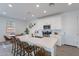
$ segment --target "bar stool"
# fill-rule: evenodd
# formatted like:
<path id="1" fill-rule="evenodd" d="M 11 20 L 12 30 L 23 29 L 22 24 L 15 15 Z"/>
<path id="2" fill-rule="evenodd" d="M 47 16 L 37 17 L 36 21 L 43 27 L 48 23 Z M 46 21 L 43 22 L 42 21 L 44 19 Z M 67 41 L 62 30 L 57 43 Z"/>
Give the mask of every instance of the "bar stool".
<path id="1" fill-rule="evenodd" d="M 21 45 L 22 47 L 22 42 L 18 39 L 16 39 L 16 56 L 19 55 L 21 56 L 22 49 Z"/>
<path id="2" fill-rule="evenodd" d="M 21 44 L 21 41 L 20 40 L 15 38 L 16 37 L 12 37 L 12 52 L 14 56 L 20 55 L 21 53 L 21 46 L 20 48 Z"/>
<path id="3" fill-rule="evenodd" d="M 34 55 L 32 54 L 33 50 L 33 48 L 30 44 L 29 46 L 26 46 L 23 48 L 25 52 L 24 56 L 25 55 L 30 56 Z"/>
<path id="4" fill-rule="evenodd" d="M 12 51 L 11 51 L 15 57 L 16 51 L 16 38 L 14 37 L 11 38 L 12 47 Z"/>
<path id="5" fill-rule="evenodd" d="M 33 46 L 33 50 L 34 54 L 39 50 L 40 50 L 41 47 L 34 45 Z"/>
<path id="6" fill-rule="evenodd" d="M 26 42 L 22 42 L 21 47 L 21 56 L 25 56 L 26 54 L 25 48 L 29 46 L 30 45 Z"/>
<path id="7" fill-rule="evenodd" d="M 40 49 L 36 51 L 35 56 L 48 56 L 48 54 L 45 50 L 44 48 L 40 48 Z"/>

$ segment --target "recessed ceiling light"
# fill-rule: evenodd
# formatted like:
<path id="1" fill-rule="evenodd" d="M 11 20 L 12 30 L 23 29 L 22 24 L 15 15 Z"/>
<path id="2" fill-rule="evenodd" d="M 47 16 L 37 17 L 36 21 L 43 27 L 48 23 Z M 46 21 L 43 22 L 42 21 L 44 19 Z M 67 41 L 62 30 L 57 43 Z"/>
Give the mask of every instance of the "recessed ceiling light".
<path id="1" fill-rule="evenodd" d="M 12 4 L 8 4 L 9 7 L 13 7 L 13 5 Z"/>
<path id="2" fill-rule="evenodd" d="M 4 15 L 8 14 L 4 11 L 4 12 L 1 13 Z"/>
<path id="3" fill-rule="evenodd" d="M 46 13 L 48 11 L 44 10 L 43 12 Z"/>
<path id="4" fill-rule="evenodd" d="M 27 18 L 24 17 L 23 19 L 25 20 Z"/>
<path id="5" fill-rule="evenodd" d="M 33 13 L 32 16 L 33 17 L 34 17 Z"/>
<path id="6" fill-rule="evenodd" d="M 73 3 L 68 3 L 68 5 L 71 5 Z"/>
<path id="7" fill-rule="evenodd" d="M 36 6 L 37 7 L 39 7 L 38 3 Z"/>

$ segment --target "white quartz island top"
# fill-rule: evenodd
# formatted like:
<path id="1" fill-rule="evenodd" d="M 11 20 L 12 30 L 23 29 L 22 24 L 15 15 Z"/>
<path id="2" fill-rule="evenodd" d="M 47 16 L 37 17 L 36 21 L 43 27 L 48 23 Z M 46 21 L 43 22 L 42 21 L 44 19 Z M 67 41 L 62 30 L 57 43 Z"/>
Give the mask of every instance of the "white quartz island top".
<path id="1" fill-rule="evenodd" d="M 52 52 L 52 56 L 54 54 L 54 50 L 53 52 L 54 48 L 54 47 L 56 43 L 58 38 L 56 37 L 47 37 L 39 38 L 33 37 L 26 35 L 22 36 L 17 36 L 17 38 L 18 38 L 22 41 L 27 42 L 32 45 L 36 45 L 42 47 L 43 47 L 49 51 Z"/>

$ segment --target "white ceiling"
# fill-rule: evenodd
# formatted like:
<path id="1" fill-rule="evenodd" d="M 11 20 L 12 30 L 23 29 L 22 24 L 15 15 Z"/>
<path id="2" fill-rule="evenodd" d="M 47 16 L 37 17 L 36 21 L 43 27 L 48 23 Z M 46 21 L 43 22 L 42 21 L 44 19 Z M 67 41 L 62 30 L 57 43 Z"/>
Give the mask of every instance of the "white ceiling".
<path id="1" fill-rule="evenodd" d="M 11 4 L 9 3 L 0 3 L 0 15 L 3 16 L 11 18 L 13 18 L 21 20 L 26 20 L 33 19 L 46 16 L 48 15 L 52 15 L 55 14 L 69 11 L 78 10 L 79 8 L 79 4 L 78 3 L 74 3 L 70 5 L 69 5 L 66 3 L 56 3 L 55 6 L 50 7 L 49 4 L 50 3 L 11 3 L 12 4 L 13 7 L 9 7 L 8 4 Z M 46 13 L 42 12 L 45 10 L 48 12 Z M 37 4 L 39 4 L 39 7 L 36 7 Z M 33 17 L 31 16 L 34 15 Z M 4 14 L 5 14 L 5 15 L 4 16 Z"/>

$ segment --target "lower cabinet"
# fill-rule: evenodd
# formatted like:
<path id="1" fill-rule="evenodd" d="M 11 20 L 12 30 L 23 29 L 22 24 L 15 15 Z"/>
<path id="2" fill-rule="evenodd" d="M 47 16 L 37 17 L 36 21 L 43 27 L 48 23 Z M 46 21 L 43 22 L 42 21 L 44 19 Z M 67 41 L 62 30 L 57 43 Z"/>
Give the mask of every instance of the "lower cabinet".
<path id="1" fill-rule="evenodd" d="M 61 38 L 60 40 L 59 38 L 56 44 L 57 46 L 61 46 L 62 44 Z"/>

